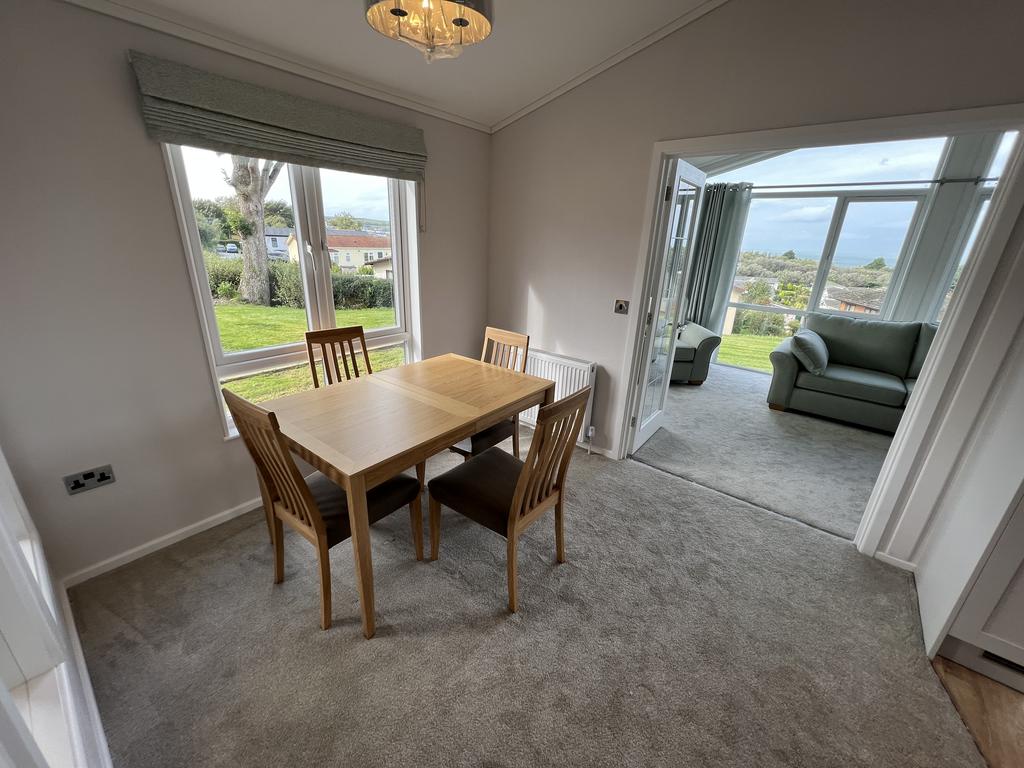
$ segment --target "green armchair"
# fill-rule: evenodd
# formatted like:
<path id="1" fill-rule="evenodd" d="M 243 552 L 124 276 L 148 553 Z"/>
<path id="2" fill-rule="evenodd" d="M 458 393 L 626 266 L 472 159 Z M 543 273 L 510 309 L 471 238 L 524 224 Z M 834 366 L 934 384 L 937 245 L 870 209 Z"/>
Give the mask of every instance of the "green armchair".
<path id="1" fill-rule="evenodd" d="M 721 342 L 721 337 L 709 330 L 691 322 L 679 328 L 677 335 L 677 343 L 671 375 L 671 382 L 681 382 L 698 386 L 704 382 L 707 377 L 712 355 Z"/>

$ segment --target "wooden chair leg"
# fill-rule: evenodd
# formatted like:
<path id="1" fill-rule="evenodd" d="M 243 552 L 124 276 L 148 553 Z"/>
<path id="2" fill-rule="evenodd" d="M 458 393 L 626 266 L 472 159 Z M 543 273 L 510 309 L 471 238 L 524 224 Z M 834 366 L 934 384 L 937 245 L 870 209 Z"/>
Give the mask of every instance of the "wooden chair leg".
<path id="1" fill-rule="evenodd" d="M 513 444 L 513 451 L 514 455 L 518 460 L 520 457 L 520 443 L 519 416 L 517 413 L 513 418 L 514 427 L 512 436 Z"/>
<path id="2" fill-rule="evenodd" d="M 440 533 L 440 518 L 441 506 L 439 501 L 432 496 L 429 497 L 429 525 L 431 552 L 431 560 L 437 560 L 439 547 Z"/>
<path id="3" fill-rule="evenodd" d="M 561 564 L 565 562 L 564 538 L 563 521 L 563 510 L 562 503 L 560 500 L 555 506 L 555 523 L 556 545 L 556 552 L 557 562 Z"/>
<path id="4" fill-rule="evenodd" d="M 261 476 L 258 476 L 259 485 L 268 533 L 270 540 L 273 545 L 274 537 L 273 525 L 275 516 L 272 503 L 267 500 L 271 497 Z"/>
<path id="5" fill-rule="evenodd" d="M 282 521 L 275 516 L 272 523 L 271 532 L 272 543 L 274 551 L 274 584 L 282 583 L 284 579 L 284 558 L 283 545 L 284 533 Z"/>
<path id="6" fill-rule="evenodd" d="M 513 534 L 508 538 L 507 547 L 507 570 L 508 592 L 508 607 L 510 612 L 515 613 L 517 609 L 517 537 Z"/>
<path id="7" fill-rule="evenodd" d="M 422 513 L 421 498 L 418 494 L 409 505 L 411 527 L 411 531 L 414 542 L 415 557 L 417 561 L 423 561 L 423 536 Z"/>
<path id="8" fill-rule="evenodd" d="M 330 572 L 329 553 L 326 542 L 322 541 L 318 543 L 318 560 L 320 579 L 321 607 L 321 614 L 320 625 L 323 630 L 329 629 L 331 625 L 332 615 L 331 580 Z"/>

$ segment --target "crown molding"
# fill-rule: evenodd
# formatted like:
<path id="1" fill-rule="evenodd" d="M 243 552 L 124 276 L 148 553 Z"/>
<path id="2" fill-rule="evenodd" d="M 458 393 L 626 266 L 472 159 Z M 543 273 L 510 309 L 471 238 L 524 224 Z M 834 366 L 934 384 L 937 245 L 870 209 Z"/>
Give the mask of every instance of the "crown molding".
<path id="1" fill-rule="evenodd" d="M 137 0 L 117 2 L 113 0 L 64 0 L 64 2 L 195 43 L 320 82 L 490 134 L 490 127 L 483 123 L 418 101 L 379 85 L 355 79 L 325 70 L 315 63 L 298 59 L 280 51 L 229 34 L 217 28 L 197 29 L 185 19 L 163 9 L 158 10 Z"/>
<path id="2" fill-rule="evenodd" d="M 489 132 L 493 134 L 582 84 L 705 15 L 725 4 L 729 0 L 706 0 L 702 4 L 680 16 L 673 21 L 578 75 L 557 88 L 551 91 L 491 126 Z"/>
<path id="3" fill-rule="evenodd" d="M 159 9 L 140 0 L 62 0 L 67 3 L 134 24 L 336 87 L 347 90 L 486 133 L 493 134 L 717 8 L 729 0 L 708 0 L 652 33 L 588 69 L 494 124 L 490 125 L 416 100 L 378 84 L 323 69 L 321 65 L 300 59 L 254 41 L 241 39 L 224 30 L 213 28 L 197 29 L 190 20 L 165 9 Z"/>

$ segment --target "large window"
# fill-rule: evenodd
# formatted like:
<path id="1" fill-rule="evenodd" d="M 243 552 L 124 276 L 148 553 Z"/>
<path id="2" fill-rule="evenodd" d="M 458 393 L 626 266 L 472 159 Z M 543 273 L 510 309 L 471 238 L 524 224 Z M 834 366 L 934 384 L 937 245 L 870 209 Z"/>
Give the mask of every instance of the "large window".
<path id="1" fill-rule="evenodd" d="M 931 184 L 947 144 L 944 138 L 800 149 L 713 177 L 713 181 L 751 181 L 755 187 L 741 243 L 738 264 L 722 331 L 724 337 L 716 358 L 720 362 L 771 371 L 770 352 L 797 329 L 807 311 L 824 311 L 855 315 L 883 315 L 891 298 L 889 290 L 901 269 L 924 202 L 935 185 Z"/>
<path id="2" fill-rule="evenodd" d="M 885 303 L 894 271 L 903 252 L 918 206 L 916 198 L 890 199 L 856 199 L 847 201 L 821 294 L 816 303 L 817 308 L 833 311 L 875 315 L 880 314 Z"/>
<path id="3" fill-rule="evenodd" d="M 403 240 L 405 211 L 412 210 L 413 184 L 379 177 L 291 165 L 192 148 L 168 146 L 188 245 L 197 297 L 216 382 L 257 403 L 313 387 L 305 361 L 304 335 L 307 330 L 354 325 L 364 326 L 374 370 L 400 365 L 405 359 L 408 336 L 408 307 L 405 297 L 407 260 Z M 370 246 L 388 254 L 387 270 L 355 266 L 337 254 Z"/>
<path id="4" fill-rule="evenodd" d="M 926 192 L 903 189 L 899 194 L 882 195 L 878 192 L 805 192 L 799 198 L 792 193 L 755 193 L 749 212 L 723 329 L 723 338 L 717 361 L 770 372 L 769 354 L 782 339 L 794 333 L 807 311 L 881 315 L 889 297 L 889 288 L 905 250 Z"/>

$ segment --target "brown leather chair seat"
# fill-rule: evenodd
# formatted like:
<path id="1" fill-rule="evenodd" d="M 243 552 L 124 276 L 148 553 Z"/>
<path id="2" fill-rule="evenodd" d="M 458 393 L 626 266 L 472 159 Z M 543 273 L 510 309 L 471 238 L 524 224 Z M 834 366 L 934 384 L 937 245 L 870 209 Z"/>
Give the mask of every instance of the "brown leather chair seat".
<path id="1" fill-rule="evenodd" d="M 430 495 L 442 504 L 452 509 L 503 536 L 507 536 L 509 515 L 516 486 L 523 468 L 523 462 L 499 448 L 490 448 L 442 475 L 431 480 L 428 485 Z"/>
<path id="2" fill-rule="evenodd" d="M 516 427 L 516 422 L 512 419 L 506 419 L 478 433 L 474 434 L 471 438 L 471 445 L 472 455 L 476 456 L 497 445 L 509 438 L 512 437 Z"/>
<path id="3" fill-rule="evenodd" d="M 351 531 L 347 505 L 347 496 L 345 491 L 320 472 L 316 472 L 307 479 L 307 484 L 320 511 L 324 523 L 329 548 L 351 537 Z M 368 518 L 371 525 L 385 517 L 395 510 L 410 503 L 419 494 L 419 483 L 417 479 L 403 474 L 390 479 L 370 490 L 367 495 L 368 505 Z"/>

